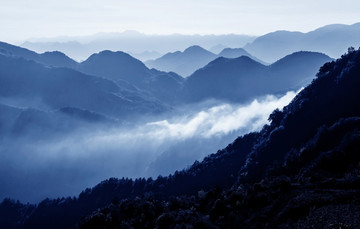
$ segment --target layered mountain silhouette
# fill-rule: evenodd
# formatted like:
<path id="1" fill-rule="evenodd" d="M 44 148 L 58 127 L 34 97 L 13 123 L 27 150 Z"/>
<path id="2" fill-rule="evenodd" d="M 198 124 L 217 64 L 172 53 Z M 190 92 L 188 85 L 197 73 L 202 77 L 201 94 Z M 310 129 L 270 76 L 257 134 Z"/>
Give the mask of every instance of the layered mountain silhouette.
<path id="1" fill-rule="evenodd" d="M 131 53 L 141 53 L 152 50 L 161 53 L 167 53 L 173 50 L 183 50 L 197 43 L 203 47 L 212 47 L 219 44 L 223 44 L 227 47 L 241 47 L 254 40 L 254 36 L 232 34 L 220 35 L 184 35 L 180 34 L 164 35 L 149 35 L 140 33 L 136 31 L 125 31 L 121 33 L 101 33 L 88 36 L 78 37 L 52 38 L 33 39 L 25 42 L 20 46 L 39 52 L 43 52 L 51 50 L 57 50 L 65 53 L 78 61 L 84 60 L 94 53 L 97 53 L 103 50 L 122 50 Z M 133 55 L 140 59 L 141 59 L 139 55 Z"/>
<path id="2" fill-rule="evenodd" d="M 177 99 L 177 95 L 182 84 L 183 78 L 173 73 L 167 73 L 155 70 L 150 70 L 140 61 L 123 52 L 104 51 L 91 56 L 86 60 L 80 63 L 76 62 L 60 52 L 47 52 L 39 54 L 29 50 L 5 43 L 0 43 L 1 54 L 7 57 L 20 57 L 25 59 L 34 61 L 48 67 L 63 67 L 72 69 L 76 71 L 91 75 L 97 76 L 101 78 L 106 78 L 116 83 L 122 96 L 126 100 L 138 102 L 142 103 L 143 100 L 148 100 L 153 102 L 154 109 L 162 103 L 171 103 Z"/>
<path id="3" fill-rule="evenodd" d="M 217 55 L 199 46 L 191 46 L 182 52 L 178 51 L 173 53 L 168 53 L 158 59 L 147 61 L 146 65 L 150 67 L 165 71 L 172 71 L 177 73 L 184 77 L 191 75 L 195 71 L 205 66 L 205 65 L 219 57 L 234 58 L 242 56 L 247 56 L 259 62 L 263 62 L 262 61 L 253 56 L 243 49 L 239 48 L 236 49 L 226 48 Z"/>
<path id="4" fill-rule="evenodd" d="M 267 63 L 266 63 L 252 55 L 244 49 L 242 48 L 224 48 L 218 55 L 219 57 L 232 58 L 237 58 L 243 56 L 249 57 L 250 58 L 264 65 L 267 65 Z"/>
<path id="5" fill-rule="evenodd" d="M 143 94 L 146 97 L 153 96 L 154 98 L 164 102 L 169 103 L 177 99 L 176 96 L 178 94 L 183 82 L 183 78 L 174 73 L 169 73 L 148 69 L 142 62 L 123 52 L 102 51 L 102 52 L 93 55 L 79 65 L 77 69 L 84 73 L 104 77 L 113 81 L 125 88 L 131 89 Z"/>
<path id="6" fill-rule="evenodd" d="M 166 71 L 172 71 L 177 73 L 184 77 L 188 76 L 196 70 L 202 67 L 208 63 L 212 60 L 216 58 L 216 55 L 199 46 L 192 46 L 181 52 L 179 51 L 171 53 L 168 53 L 161 57 L 155 60 L 151 60 L 146 62 L 147 66 L 161 70 Z"/>
<path id="7" fill-rule="evenodd" d="M 22 57 L 29 60 L 32 60 L 45 65 L 47 66 L 62 67 L 74 68 L 77 64 L 77 62 L 73 60 L 64 54 L 60 52 L 56 51 L 52 52 L 46 52 L 42 54 L 39 54 L 30 50 L 9 44 L 4 42 L 0 42 L 0 54 L 8 56 Z"/>
<path id="8" fill-rule="evenodd" d="M 30 84 L 38 84 L 41 77 L 35 76 L 37 71 L 44 71 L 43 75 L 50 74 L 65 75 L 55 78 L 59 79 L 64 78 L 64 84 L 73 78 L 69 75 L 91 75 L 101 82 L 106 82 L 117 88 L 110 92 L 119 95 L 116 100 L 123 100 L 123 114 L 140 111 L 157 111 L 166 110 L 168 106 L 174 106 L 178 104 L 190 103 L 211 99 L 224 100 L 234 102 L 244 102 L 256 97 L 274 93 L 283 93 L 289 90 L 297 90 L 311 81 L 317 69 L 330 58 L 323 54 L 307 52 L 299 52 L 285 57 L 272 65 L 266 66 L 244 55 L 251 55 L 242 49 L 224 49 L 220 54 L 231 58 L 218 57 L 204 67 L 196 71 L 192 75 L 185 79 L 173 72 L 166 72 L 147 68 L 142 62 L 123 52 L 104 51 L 92 55 L 86 60 L 80 63 L 74 61 L 59 52 L 38 54 L 29 50 L 2 43 L 3 60 L 12 62 L 11 68 L 7 70 L 7 74 L 15 70 L 17 61 L 23 65 L 19 70 L 24 69 L 20 74 L 23 78 L 27 68 L 35 68 L 29 71 L 34 75 L 34 79 L 27 78 Z M 174 54 L 175 60 L 180 55 L 187 60 L 194 59 L 191 63 L 198 63 L 194 60 L 200 57 L 196 53 L 212 58 L 217 56 L 197 46 L 193 46 L 182 53 Z M 1 93 L 6 93 L 7 90 L 16 90 L 20 94 L 24 90 L 36 90 L 29 87 L 10 89 L 20 85 L 20 75 L 19 82 L 13 82 L 8 88 L 5 81 L 3 87 L 7 88 Z M 78 107 L 82 109 L 91 109 L 89 105 L 77 104 L 68 103 L 62 106 Z M 42 75 L 45 79 L 41 84 L 43 88 L 48 83 L 55 85 L 54 81 Z M 93 107 L 93 111 L 110 115 L 109 111 Z M 21 57 L 39 63 L 38 66 L 33 62 L 18 59 L 14 57 Z M 107 99 L 107 106 L 111 105 L 111 100 Z M 243 55 L 238 58 L 232 58 L 236 55 Z M 61 69 L 57 69 L 53 67 L 68 67 Z M 54 108 L 61 108 L 58 103 Z M 28 98 L 35 99 L 33 95 Z M 74 91 L 77 86 L 73 85 Z M 82 98 L 84 102 L 88 99 Z M 117 109 L 115 104 L 113 110 Z"/>
<path id="9" fill-rule="evenodd" d="M 47 67 L 39 63 L 21 58 L 0 55 L 0 95 L 3 100 L 13 103 L 21 107 L 28 107 L 58 109 L 65 107 L 75 107 L 96 112 L 115 117 L 126 116 L 130 114 L 149 112 L 158 112 L 164 109 L 162 105 L 143 99 L 138 96 L 136 101 L 133 96 L 131 100 L 123 95 L 118 85 L 112 81 L 99 77 L 87 75 L 68 68 L 61 68 Z"/>
<path id="10" fill-rule="evenodd" d="M 203 68 L 198 70 L 186 79 L 184 86 L 184 93 L 187 101 L 199 101 L 214 98 L 229 101 L 245 101 L 256 97 L 268 94 L 281 93 L 291 90 L 296 90 L 310 83 L 319 67 L 332 59 L 322 53 L 304 52 L 298 52 L 287 56 L 272 65 L 266 66 L 259 63 L 246 56 L 230 59 L 221 57 L 211 62 Z"/>
<path id="11" fill-rule="evenodd" d="M 224 149 L 208 156 L 201 162 L 195 162 L 190 168 L 179 171 L 167 177 L 159 177 L 155 180 L 140 178 L 135 180 L 112 178 L 84 191 L 77 198 L 46 199 L 37 205 L 24 204 L 8 199 L 0 204 L 1 226 L 5 228 L 68 228 L 72 226 L 83 228 L 113 228 L 120 227 L 169 228 L 193 226 L 199 228 L 237 228 L 240 224 L 245 228 L 324 228 L 334 225 L 355 228 L 359 227 L 358 217 L 360 213 L 358 202 L 360 198 L 359 164 L 360 158 L 358 150 L 360 146 L 360 109 L 356 103 L 360 98 L 360 77 L 360 50 L 349 49 L 348 54 L 337 60 L 327 63 L 321 67 L 316 79 L 298 94 L 292 102 L 281 111 L 275 110 L 269 117 L 270 125 L 265 125 L 261 131 L 240 137 Z"/>
<path id="12" fill-rule="evenodd" d="M 360 47 L 360 42 L 358 38 L 360 35 L 360 22 L 352 25 L 346 25 L 338 24 L 328 25 L 307 33 L 284 31 L 278 31 L 263 35 L 257 38 L 251 43 L 250 43 L 243 47 L 252 54 L 269 63 L 273 63 L 285 55 L 302 50 L 312 51 L 325 53 L 333 57 L 339 56 L 346 52 L 347 48 L 351 46 L 356 47 Z"/>

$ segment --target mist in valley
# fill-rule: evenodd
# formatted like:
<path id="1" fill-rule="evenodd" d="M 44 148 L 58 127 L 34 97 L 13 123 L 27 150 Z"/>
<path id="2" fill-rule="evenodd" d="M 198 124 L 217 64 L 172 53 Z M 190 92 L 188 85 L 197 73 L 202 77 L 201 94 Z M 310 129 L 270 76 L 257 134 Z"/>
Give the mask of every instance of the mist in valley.
<path id="1" fill-rule="evenodd" d="M 269 114 L 276 108 L 281 108 L 290 102 L 297 92 L 289 92 L 284 95 L 278 96 L 269 95 L 255 100 L 247 104 L 235 104 L 216 102 L 198 104 L 179 108 L 156 118 L 152 117 L 150 121 L 145 119 L 136 122 L 106 121 L 94 122 L 66 121 L 70 127 L 65 130 L 56 128 L 55 123 L 50 127 L 45 128 L 43 123 L 30 125 L 20 132 L 9 131 L 4 133 L 1 139 L 0 149 L 2 157 L 0 164 L 0 181 L 2 185 L 0 199 L 7 197 L 18 199 L 24 202 L 37 202 L 47 197 L 54 198 L 61 196 L 75 196 L 87 187 L 91 187 L 103 180 L 112 177 L 151 177 L 155 178 L 159 175 L 167 175 L 177 170 L 182 170 L 194 162 L 224 147 L 239 136 L 252 131 L 260 130 L 267 121 Z M 57 114 L 58 120 L 62 116 Z M 53 112 L 51 117 L 56 116 Z"/>

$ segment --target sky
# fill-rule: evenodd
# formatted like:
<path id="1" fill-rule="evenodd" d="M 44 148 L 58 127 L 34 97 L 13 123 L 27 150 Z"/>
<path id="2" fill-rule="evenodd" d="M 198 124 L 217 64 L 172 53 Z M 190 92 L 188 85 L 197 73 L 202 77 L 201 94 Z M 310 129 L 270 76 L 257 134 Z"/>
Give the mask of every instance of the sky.
<path id="1" fill-rule="evenodd" d="M 22 41 L 31 38 L 53 37 L 60 36 L 80 36 L 89 35 L 101 32 L 122 32 L 128 30 L 134 30 L 148 34 L 227 34 L 232 33 L 237 34 L 260 35 L 277 30 L 284 30 L 308 32 L 322 26 L 335 23 L 348 24 L 353 24 L 360 21 L 360 0 L 301 0 L 195 0 L 80 0 L 0 0 L 0 40 L 9 42 Z"/>

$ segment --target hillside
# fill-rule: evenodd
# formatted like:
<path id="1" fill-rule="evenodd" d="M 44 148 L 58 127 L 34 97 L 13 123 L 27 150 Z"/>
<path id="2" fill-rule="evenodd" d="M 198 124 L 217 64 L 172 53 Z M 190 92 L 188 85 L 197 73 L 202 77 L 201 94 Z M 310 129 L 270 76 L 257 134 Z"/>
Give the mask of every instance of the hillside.
<path id="1" fill-rule="evenodd" d="M 199 228 L 217 228 L 224 227 L 235 228 L 241 224 L 245 228 L 297 228 L 312 227 L 321 228 L 334 226 L 338 227 L 357 228 L 359 224 L 360 209 L 358 204 L 360 199 L 359 167 L 360 157 L 358 151 L 359 146 L 360 108 L 355 104 L 360 98 L 359 86 L 360 58 L 360 50 L 349 49 L 349 53 L 336 61 L 323 65 L 314 81 L 296 96 L 294 100 L 281 111 L 277 110 L 270 115 L 271 124 L 266 126 L 258 133 L 253 133 L 240 137 L 227 147 L 207 157 L 201 162 L 196 162 L 189 168 L 167 177 L 159 177 L 155 180 L 150 179 L 109 179 L 92 188 L 81 193 L 78 198 L 72 198 L 52 200 L 46 199 L 36 206 L 22 204 L 9 200 L 4 200 L 0 206 L 1 220 L 2 225 L 29 228 L 66 228 L 79 222 L 81 216 L 89 215 L 81 220 L 81 228 L 107 228 L 122 227 L 165 228 L 192 225 Z"/>
<path id="2" fill-rule="evenodd" d="M 358 219 L 360 212 L 359 204 L 360 196 L 359 168 L 360 156 L 358 150 L 360 142 L 360 109 L 355 103 L 360 97 L 359 89 L 360 50 L 356 51 L 350 49 L 348 54 L 335 62 L 325 64 L 321 69 L 316 80 L 302 91 L 283 111 L 276 111 L 270 116 L 271 124 L 264 127 L 260 133 L 239 138 L 225 149 L 199 163 L 195 163 L 191 168 L 174 176 L 164 190 L 174 185 L 185 186 L 180 183 L 183 179 L 189 190 L 200 190 L 195 197 L 172 197 L 164 204 L 155 196 L 139 198 L 129 201 L 119 201 L 93 214 L 83 221 L 82 228 L 88 228 L 95 225 L 109 227 L 113 225 L 145 225 L 152 227 L 164 228 L 177 226 L 196 225 L 200 228 L 220 228 L 224 227 L 235 228 L 241 224 L 245 228 L 309 228 L 339 227 L 356 228 L 360 226 Z M 233 155 L 245 155 L 246 160 L 237 158 L 239 172 L 236 181 L 229 190 L 224 184 L 207 191 L 206 186 L 198 188 L 191 183 L 192 179 L 200 178 L 203 173 L 211 168 L 211 160 L 217 171 L 211 174 L 217 174 L 233 162 Z M 220 161 L 224 162 L 223 167 L 219 165 Z M 143 217 L 137 217 L 141 211 Z M 179 193 L 187 193 L 184 189 Z"/>

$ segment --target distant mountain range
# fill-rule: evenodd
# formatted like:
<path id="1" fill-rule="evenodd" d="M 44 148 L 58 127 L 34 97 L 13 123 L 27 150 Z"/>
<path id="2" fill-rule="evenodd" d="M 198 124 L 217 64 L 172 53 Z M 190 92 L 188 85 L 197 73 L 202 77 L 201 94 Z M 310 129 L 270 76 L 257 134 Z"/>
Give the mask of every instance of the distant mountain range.
<path id="1" fill-rule="evenodd" d="M 273 63 L 284 56 L 297 51 L 310 51 L 321 52 L 333 57 L 340 56 L 345 53 L 350 46 L 356 47 L 360 47 L 360 23 L 355 23 L 357 24 L 349 25 L 335 24 L 322 27 L 307 33 L 284 31 L 278 31 L 263 35 L 257 38 L 252 42 L 244 46 L 244 49 L 268 63 Z"/>
<path id="2" fill-rule="evenodd" d="M 63 103 L 55 104 L 44 98 L 55 91 L 50 90 L 41 94 L 43 100 L 55 108 L 63 106 L 78 107 L 82 109 L 88 109 L 108 115 L 141 111 L 158 112 L 170 105 L 198 102 L 209 99 L 217 99 L 235 102 L 244 102 L 256 97 L 274 93 L 283 93 L 289 90 L 296 90 L 310 83 L 318 68 L 323 64 L 331 59 L 323 54 L 307 52 L 299 52 L 285 57 L 272 65 L 266 66 L 244 55 L 249 54 L 242 49 L 224 49 L 220 54 L 230 58 L 220 57 L 198 46 L 193 46 L 187 49 L 183 53 L 179 52 L 165 55 L 163 59 L 172 60 L 175 65 L 182 59 L 184 63 L 195 66 L 202 60 L 204 64 L 209 60 L 216 58 L 204 67 L 196 71 L 186 79 L 172 72 L 168 73 L 146 67 L 142 62 L 123 52 L 104 51 L 92 55 L 85 61 L 78 63 L 61 53 L 57 52 L 38 54 L 32 51 L 4 43 L 0 43 L 3 65 L 13 66 L 1 70 L 7 72 L 2 76 L 4 77 L 17 69 L 16 73 L 20 81 L 15 83 L 15 78 L 10 78 L 3 84 L 5 88 L 2 94 L 10 90 L 21 94 L 23 90 L 35 92 L 35 85 L 40 83 L 44 87 L 51 88 L 50 83 L 55 85 L 55 81 L 45 75 L 58 75 L 57 80 L 64 79 L 56 83 L 62 86 L 55 90 L 62 90 L 66 88 L 65 82 L 80 76 L 85 80 L 92 78 L 97 82 L 105 82 L 112 87 L 112 91 L 106 97 L 117 95 L 116 99 L 107 99 L 103 104 L 103 108 L 90 106 L 88 98 L 70 99 L 71 102 L 65 103 L 65 99 L 70 97 L 71 93 L 64 94 Z M 108 111 L 104 108 L 116 100 L 128 105 L 119 107 L 115 113 L 115 106 Z M 18 88 L 26 73 L 30 74 L 29 83 L 30 87 L 24 88 Z M 74 95 L 76 95 L 75 89 L 82 87 L 79 80 L 79 86 L 73 83 Z M 73 102 L 80 99 L 84 99 L 84 104 L 73 104 Z M 90 96 L 101 98 L 94 93 Z M 237 55 L 243 55 L 238 58 L 231 58 Z M 26 60 L 34 61 L 40 64 L 33 63 Z M 19 56 L 27 60 L 18 59 Z M 31 76 L 36 78 L 31 80 Z M 6 86 L 9 82 L 11 86 Z"/>
<path id="3" fill-rule="evenodd" d="M 249 57 L 250 58 L 264 65 L 267 65 L 267 63 L 266 63 L 252 55 L 244 49 L 242 48 L 225 48 L 216 56 L 220 57 L 231 58 L 237 58 L 243 56 Z"/>
<path id="4" fill-rule="evenodd" d="M 21 44 L 21 46 L 41 53 L 48 51 L 60 51 L 79 61 L 87 59 L 91 54 L 106 50 L 116 51 L 121 50 L 125 52 L 133 54 L 133 56 L 143 61 L 152 60 L 159 57 L 165 53 L 173 52 L 177 50 L 184 50 L 192 45 L 197 44 L 216 54 L 227 48 L 243 48 L 254 56 L 265 62 L 270 64 L 291 53 L 301 51 L 311 51 L 324 53 L 334 58 L 341 55 L 346 52 L 347 48 L 351 46 L 356 47 L 360 47 L 360 42 L 358 41 L 360 23 L 351 25 L 333 24 L 322 27 L 307 33 L 288 31 L 284 30 L 272 32 L 258 37 L 242 35 L 207 35 L 203 36 L 199 35 L 146 35 L 133 31 L 129 31 L 122 33 L 105 33 L 82 37 L 62 37 L 46 39 L 32 39 Z M 179 71 L 178 74 L 182 75 Z M 188 74 L 192 73 L 184 72 Z"/>
<path id="5" fill-rule="evenodd" d="M 256 36 L 230 34 L 224 35 L 183 35 L 179 34 L 165 35 L 148 35 L 133 31 L 126 31 L 121 33 L 101 33 L 90 36 L 78 37 L 62 37 L 46 39 L 32 39 L 21 44 L 21 46 L 38 52 L 55 51 L 60 51 L 65 53 L 78 61 L 82 61 L 88 58 L 91 54 L 106 50 L 118 51 L 120 50 L 129 53 L 136 53 L 140 54 L 144 52 L 150 52 L 167 53 L 176 50 L 183 50 L 190 46 L 197 44 L 207 48 L 222 44 L 228 47 L 241 47 L 254 40 Z M 140 59 L 142 55 L 133 55 Z M 149 60 L 145 58 L 144 60 Z"/>
<path id="6" fill-rule="evenodd" d="M 62 53 L 58 52 L 48 52 L 41 54 L 22 48 L 5 43 L 0 43 L 1 54 L 3 54 L 3 61 L 17 62 L 21 61 L 24 62 L 24 75 L 27 70 L 25 69 L 30 67 L 36 63 L 27 62 L 20 60 L 15 60 L 18 56 L 38 63 L 51 68 L 46 70 L 50 73 L 45 73 L 51 75 L 53 71 L 63 72 L 65 78 L 65 71 L 69 71 L 75 74 L 83 73 L 89 75 L 98 76 L 99 80 L 110 79 L 109 83 L 113 83 L 117 88 L 118 95 L 128 103 L 133 104 L 138 104 L 131 108 L 127 105 L 125 109 L 129 109 L 133 111 L 147 107 L 151 110 L 159 110 L 162 102 L 171 102 L 175 100 L 175 96 L 181 86 L 183 78 L 173 73 L 167 73 L 155 70 L 150 70 L 140 61 L 123 52 L 117 52 L 105 51 L 90 56 L 87 60 L 80 63 L 73 60 Z M 63 67 L 69 69 L 57 69 L 52 67 Z M 40 71 L 43 66 L 37 65 Z M 15 69 L 5 69 L 10 72 Z M 32 74 L 36 75 L 35 70 Z M 12 65 L 16 68 L 16 64 Z M 35 80 L 31 82 L 37 83 Z"/>
<path id="7" fill-rule="evenodd" d="M 218 56 L 204 49 L 199 46 L 191 46 L 182 52 L 178 51 L 173 53 L 168 53 L 161 57 L 155 60 L 146 61 L 146 65 L 150 67 L 150 68 L 154 68 L 165 71 L 171 71 L 181 75 L 181 76 L 186 77 L 188 76 L 196 70 L 204 66 L 212 60 L 213 60 Z"/>
<path id="8" fill-rule="evenodd" d="M 219 57 L 234 58 L 242 56 L 247 56 L 261 63 L 265 63 L 253 56 L 243 49 L 239 48 L 234 49 L 228 48 L 224 49 L 217 55 L 199 46 L 191 46 L 182 52 L 178 51 L 173 53 L 168 53 L 158 59 L 146 61 L 145 64 L 151 68 L 155 68 L 164 71 L 171 71 L 176 73 L 184 77 L 188 77 L 193 73 L 200 68 L 204 67 L 205 65 Z"/>
<path id="9" fill-rule="evenodd" d="M 254 132 L 238 138 L 222 150 L 208 156 L 201 162 L 197 161 L 190 167 L 166 177 L 129 179 L 110 178 L 90 189 L 83 190 L 77 198 L 45 199 L 37 205 L 23 204 L 6 198 L 0 205 L 0 225 L 5 228 L 68 228 L 74 226 L 85 228 L 112 228 L 121 227 L 164 228 L 190 227 L 207 228 L 236 228 L 240 225 L 245 228 L 314 228 L 339 227 L 358 228 L 360 212 L 358 202 L 360 198 L 359 164 L 360 160 L 359 150 L 360 144 L 360 108 L 357 104 L 360 98 L 360 77 L 360 50 L 349 49 L 348 53 L 338 60 L 326 63 L 320 69 L 315 80 L 295 97 L 293 101 L 281 111 L 276 109 L 269 117 L 270 124 L 264 126 L 260 132 Z M 251 67 L 258 67 L 259 64 L 245 57 L 239 59 Z M 287 57 L 294 60 L 304 52 Z M 220 58 L 215 63 L 229 61 Z M 280 66 L 283 61 L 279 61 L 273 68 Z"/>
<path id="10" fill-rule="evenodd" d="M 59 109 L 65 107 L 76 107 L 104 114 L 115 117 L 126 116 L 130 113 L 143 112 L 147 111 L 151 112 L 156 110 L 160 111 L 164 109 L 159 103 L 156 107 L 155 103 L 138 97 L 138 100 L 126 98 L 117 84 L 112 81 L 99 77 L 87 75 L 68 68 L 50 68 L 35 62 L 15 57 L 11 57 L 0 55 L 0 95 L 3 100 L 14 103 L 21 107 L 47 107 L 51 109 Z M 148 111 L 147 108 L 152 107 Z M 21 103 L 15 101 L 22 101 Z"/>
<path id="11" fill-rule="evenodd" d="M 60 52 L 56 51 L 51 52 L 47 52 L 40 54 L 30 50 L 9 44 L 4 42 L 0 42 L 0 54 L 7 56 L 20 57 L 22 57 L 29 60 L 32 60 L 45 65 L 47 66 L 62 67 L 74 68 L 77 66 L 77 62 L 73 60 L 64 54 Z"/>
<path id="12" fill-rule="evenodd" d="M 177 99 L 176 97 L 180 92 L 181 85 L 184 80 L 183 78 L 174 73 L 167 73 L 155 70 L 150 70 L 140 61 L 132 57 L 128 54 L 121 52 L 103 51 L 99 53 L 91 55 L 88 59 L 78 65 L 77 70 L 87 74 L 94 75 L 112 80 L 118 84 L 136 91 L 147 97 L 151 96 L 162 102 L 169 103 Z"/>

